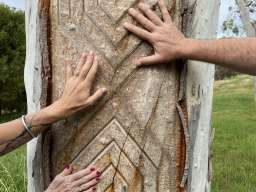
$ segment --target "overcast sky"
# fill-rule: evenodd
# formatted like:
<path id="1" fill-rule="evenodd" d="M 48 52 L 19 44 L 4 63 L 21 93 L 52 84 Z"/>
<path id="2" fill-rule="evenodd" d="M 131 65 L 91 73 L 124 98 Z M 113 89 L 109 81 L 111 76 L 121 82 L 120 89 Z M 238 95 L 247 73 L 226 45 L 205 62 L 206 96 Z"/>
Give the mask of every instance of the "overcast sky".
<path id="1" fill-rule="evenodd" d="M 25 4 L 25 0 L 0 0 L 0 3 L 4 3 L 10 6 L 10 7 L 14 7 L 18 9 L 23 9 L 24 11 Z"/>

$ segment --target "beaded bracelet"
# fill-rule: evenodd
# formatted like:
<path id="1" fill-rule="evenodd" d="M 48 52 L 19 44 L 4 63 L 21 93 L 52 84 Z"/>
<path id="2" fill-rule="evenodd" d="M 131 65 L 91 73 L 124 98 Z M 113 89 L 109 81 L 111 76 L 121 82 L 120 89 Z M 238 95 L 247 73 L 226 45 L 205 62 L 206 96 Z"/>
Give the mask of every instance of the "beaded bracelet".
<path id="1" fill-rule="evenodd" d="M 21 117 L 22 123 L 24 127 L 28 133 L 32 138 L 35 138 L 35 136 L 32 132 L 31 129 L 32 127 L 27 125 L 25 117 L 25 115 L 24 115 Z"/>

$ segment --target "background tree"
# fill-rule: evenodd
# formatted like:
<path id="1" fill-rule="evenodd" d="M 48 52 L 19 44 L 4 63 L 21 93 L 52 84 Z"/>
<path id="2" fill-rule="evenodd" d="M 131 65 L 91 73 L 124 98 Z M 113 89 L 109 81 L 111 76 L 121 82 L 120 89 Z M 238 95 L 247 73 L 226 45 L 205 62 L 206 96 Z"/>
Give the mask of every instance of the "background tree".
<path id="1" fill-rule="evenodd" d="M 0 60 L 0 115 L 3 110 L 12 110 L 16 109 L 20 111 L 25 109 L 25 103 L 26 105 L 25 96 L 25 92 L 23 80 L 23 75 L 25 59 L 25 53 L 26 49 L 25 42 L 25 17 L 23 11 L 18 11 L 7 6 L 2 4 L 0 4 Z"/>

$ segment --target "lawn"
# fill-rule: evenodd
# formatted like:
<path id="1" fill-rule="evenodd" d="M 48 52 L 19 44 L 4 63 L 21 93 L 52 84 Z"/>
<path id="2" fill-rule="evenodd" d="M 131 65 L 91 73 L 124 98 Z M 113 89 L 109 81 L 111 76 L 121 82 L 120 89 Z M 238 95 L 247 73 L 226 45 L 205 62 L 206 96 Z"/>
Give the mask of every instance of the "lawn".
<path id="1" fill-rule="evenodd" d="M 252 78 L 243 74 L 242 76 L 238 76 L 228 80 L 216 82 L 215 87 L 212 125 L 216 130 L 214 145 L 214 173 L 213 192 L 256 192 L 256 121 L 256 103 L 253 97 Z"/>
<path id="2" fill-rule="evenodd" d="M 245 75 L 241 75 L 222 81 L 215 82 L 214 102 L 213 111 L 212 125 L 216 130 L 214 145 L 214 173 L 213 192 L 256 192 L 256 108 L 256 103 L 254 102 L 252 84 L 252 78 Z M 25 147 L 24 147 L 0 158 L 0 192 L 26 192 L 26 176 L 25 172 L 26 168 L 25 155 Z M 0 121 L 6 121 L 20 115 L 18 114 L 11 116 L 2 116 Z"/>
<path id="3" fill-rule="evenodd" d="M 27 181 L 26 170 L 26 159 L 25 146 L 24 146 L 2 157 L 0 157 L 0 192 L 25 192 L 26 190 Z M 20 117 L 20 114 L 15 113 L 15 114 L 4 115 L 0 117 L 0 122 L 4 122 L 10 120 Z"/>

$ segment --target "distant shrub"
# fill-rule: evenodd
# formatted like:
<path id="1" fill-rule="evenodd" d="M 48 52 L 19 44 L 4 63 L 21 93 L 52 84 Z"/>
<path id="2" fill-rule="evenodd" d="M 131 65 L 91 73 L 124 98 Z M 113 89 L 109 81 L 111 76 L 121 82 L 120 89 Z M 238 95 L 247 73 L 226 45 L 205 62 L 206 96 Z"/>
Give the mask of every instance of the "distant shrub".
<path id="1" fill-rule="evenodd" d="M 9 111 L 16 110 L 20 111 L 25 109 L 26 103 L 26 99 L 24 85 L 23 74 L 24 68 L 26 47 L 25 40 L 25 17 L 23 11 L 18 11 L 7 6 L 3 4 L 0 4 L 0 60 L 0 115 L 2 111 Z"/>
<path id="2" fill-rule="evenodd" d="M 215 80 L 223 80 L 223 79 L 231 77 L 239 74 L 239 73 L 234 71 L 227 68 L 222 67 L 220 66 L 216 66 L 215 75 Z"/>

